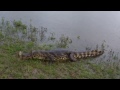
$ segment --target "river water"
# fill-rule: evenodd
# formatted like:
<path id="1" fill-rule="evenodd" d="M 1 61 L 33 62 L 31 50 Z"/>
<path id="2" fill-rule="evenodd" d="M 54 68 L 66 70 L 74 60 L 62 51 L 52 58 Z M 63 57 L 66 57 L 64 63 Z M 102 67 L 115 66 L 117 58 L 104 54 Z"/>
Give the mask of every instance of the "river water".
<path id="1" fill-rule="evenodd" d="M 73 41 L 74 42 L 70 45 L 70 49 L 73 50 L 75 49 L 79 51 L 80 50 L 84 50 L 86 46 L 87 47 L 91 47 L 94 49 L 98 43 L 99 46 L 105 39 L 107 46 L 108 44 L 110 48 L 116 51 L 120 51 L 120 11 L 0 11 L 0 18 L 4 16 L 6 20 L 15 20 L 13 19 L 19 20 L 21 19 L 24 23 L 28 24 L 30 23 L 30 19 L 32 20 L 32 24 L 37 27 L 42 27 L 40 26 L 46 27 L 49 32 L 55 32 L 56 36 L 56 37 L 60 37 L 62 33 L 63 34 L 70 37 Z M 80 36 L 80 38 L 78 41 L 77 36 Z"/>

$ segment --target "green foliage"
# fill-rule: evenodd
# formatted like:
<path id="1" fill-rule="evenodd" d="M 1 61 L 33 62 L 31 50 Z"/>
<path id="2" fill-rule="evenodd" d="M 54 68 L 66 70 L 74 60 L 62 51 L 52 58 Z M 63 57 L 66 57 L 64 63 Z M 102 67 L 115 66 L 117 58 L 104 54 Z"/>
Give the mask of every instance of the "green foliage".
<path id="1" fill-rule="evenodd" d="M 50 50 L 56 48 L 67 48 L 72 42 L 72 41 L 69 36 L 61 35 L 61 37 L 57 40 L 56 41 L 55 34 L 56 33 L 49 33 L 51 34 L 47 39 L 48 41 L 52 41 L 52 44 L 47 44 L 43 41 L 46 39 L 47 28 L 41 27 L 41 29 L 39 29 L 31 25 L 29 26 L 25 25 L 21 20 L 14 20 L 13 22 L 5 21 L 5 19 L 3 18 L 1 19 L 0 28 L 0 39 L 2 44 L 0 44 L 0 53 L 1 51 L 0 58 L 0 78 L 13 78 L 11 79 L 20 78 L 26 79 L 29 78 L 34 78 L 32 79 L 41 78 L 63 78 L 67 79 L 72 78 L 70 79 L 77 78 L 79 79 L 84 78 L 90 79 L 113 78 L 120 78 L 120 61 L 118 55 L 115 54 L 113 50 L 110 50 L 108 54 L 108 60 L 106 60 L 105 56 L 101 58 L 97 59 L 99 60 L 93 59 L 81 60 L 81 61 L 70 63 L 72 62 L 60 63 L 55 63 L 53 64 L 45 62 L 42 62 L 38 60 L 33 60 L 25 61 L 20 60 L 16 55 L 17 52 L 20 51 L 28 52 L 32 50 L 38 50 L 36 49 L 45 50 Z M 106 47 L 105 41 L 102 42 L 101 48 L 104 50 Z M 92 48 L 90 47 L 86 47 L 86 50 L 90 50 Z M 80 39 L 80 35 L 76 38 Z M 95 48 L 99 48 L 97 44 Z"/>
<path id="2" fill-rule="evenodd" d="M 0 40 L 4 38 L 4 34 L 3 36 L 2 32 L 0 32 Z"/>
<path id="3" fill-rule="evenodd" d="M 55 33 L 49 33 L 52 35 L 48 37 L 48 41 L 50 41 L 50 40 L 54 42 L 56 38 L 55 37 Z"/>
<path id="4" fill-rule="evenodd" d="M 22 23 L 23 22 L 19 20 L 19 21 L 14 20 L 13 23 L 14 27 L 19 28 L 25 30 L 23 29 L 27 29 L 27 26 L 26 25 Z"/>
<path id="5" fill-rule="evenodd" d="M 34 47 L 34 43 L 33 42 L 30 42 L 26 43 L 26 48 L 28 49 L 32 49 Z"/>
<path id="6" fill-rule="evenodd" d="M 80 36 L 77 36 L 77 39 L 80 39 Z"/>
<path id="7" fill-rule="evenodd" d="M 1 22 L 2 26 L 4 26 L 5 22 L 4 17 L 2 17 L 2 24 Z"/>
<path id="8" fill-rule="evenodd" d="M 41 29 L 36 28 L 36 27 L 31 24 L 28 26 L 24 24 L 23 23 L 21 20 L 15 20 L 12 22 L 3 20 L 5 19 L 3 17 L 2 19 L 1 23 L 2 22 L 0 26 L 1 26 L 1 29 L 5 29 L 0 31 L 5 31 L 0 33 L 0 37 L 1 39 L 5 38 L 6 39 L 10 38 L 15 40 L 13 41 L 19 40 L 24 42 L 27 44 L 24 44 L 24 47 L 29 49 L 32 48 L 40 48 L 39 43 L 41 43 L 41 46 L 43 44 L 46 39 L 47 28 L 41 27 Z M 54 47 L 61 48 L 66 48 L 70 46 L 68 45 L 72 43 L 72 41 L 68 36 L 60 35 L 62 36 L 58 39 L 60 40 L 56 40 L 54 31 L 53 33 L 50 33 L 50 35 L 47 39 L 48 41 L 52 41 L 54 43 L 51 45 L 49 44 L 43 47 L 43 48 L 47 50 L 47 49 L 56 48 Z M 7 40 L 6 41 L 8 42 L 6 42 L 9 47 L 9 44 L 12 43 Z M 32 45 L 31 43 L 32 41 Z"/>
<path id="9" fill-rule="evenodd" d="M 62 34 L 62 36 L 58 39 L 60 40 L 56 42 L 56 46 L 59 48 L 66 48 L 70 46 L 68 45 L 72 43 L 72 41 L 68 36 L 64 36 L 64 34 Z"/>
<path id="10" fill-rule="evenodd" d="M 45 34 L 47 32 L 47 28 L 41 27 L 41 30 L 39 32 L 40 40 L 42 43 L 43 39 L 44 41 L 46 37 Z"/>
<path id="11" fill-rule="evenodd" d="M 54 46 L 56 45 L 48 44 L 41 44 L 41 45 L 37 47 L 41 50 L 50 50 L 56 47 Z"/>

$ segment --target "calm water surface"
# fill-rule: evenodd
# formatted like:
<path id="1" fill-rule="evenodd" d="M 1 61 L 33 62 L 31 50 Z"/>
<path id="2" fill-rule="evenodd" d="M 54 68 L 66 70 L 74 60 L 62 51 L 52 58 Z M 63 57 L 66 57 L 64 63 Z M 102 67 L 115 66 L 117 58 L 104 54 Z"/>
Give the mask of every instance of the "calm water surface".
<path id="1" fill-rule="evenodd" d="M 40 27 L 42 26 L 47 28 L 48 30 L 48 32 L 55 32 L 56 36 L 59 37 L 62 35 L 60 34 L 64 34 L 70 37 L 73 41 L 73 42 L 70 47 L 71 50 L 77 49 L 78 51 L 80 50 L 84 50 L 86 46 L 90 47 L 95 48 L 97 44 L 100 45 L 105 40 L 107 45 L 109 45 L 111 49 L 115 50 L 116 51 L 120 51 L 120 12 L 118 11 L 0 11 L 0 18 L 4 16 L 6 20 L 12 20 L 16 19 L 18 20 L 22 19 L 23 22 L 27 24 L 31 23 L 30 22 L 30 18 L 32 20 L 32 24 L 36 26 L 36 27 Z M 80 40 L 77 39 L 77 36 L 80 36 Z"/>

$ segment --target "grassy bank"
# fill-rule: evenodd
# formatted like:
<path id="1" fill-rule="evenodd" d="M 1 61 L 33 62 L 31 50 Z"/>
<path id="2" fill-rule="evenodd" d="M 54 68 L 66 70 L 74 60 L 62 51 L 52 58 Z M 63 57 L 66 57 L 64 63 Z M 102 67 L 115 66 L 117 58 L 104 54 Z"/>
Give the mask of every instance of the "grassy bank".
<path id="1" fill-rule="evenodd" d="M 72 79 L 76 78 L 80 79 L 84 78 L 86 79 L 109 78 L 120 78 L 120 67 L 119 63 L 105 62 L 100 62 L 99 59 L 91 59 L 83 60 L 75 62 L 57 63 L 53 63 L 51 64 L 47 62 L 42 62 L 38 60 L 33 61 L 35 60 L 23 61 L 18 59 L 15 55 L 10 53 L 5 50 L 1 49 L 0 62 L 0 78 L 11 78 L 18 79 L 16 78 L 25 79 L 30 78 L 37 79 L 41 79 L 45 78 L 49 79 L 50 78 L 54 79 L 57 78 Z M 95 63 L 98 61 L 100 63 Z"/>
<path id="2" fill-rule="evenodd" d="M 40 49 L 47 50 L 57 48 L 65 48 L 69 47 L 69 44 L 72 43 L 72 40 L 68 37 L 64 35 L 60 35 L 62 36 L 58 39 L 60 40 L 56 40 L 54 33 L 51 33 L 51 36 L 47 37 L 44 35 L 47 33 L 47 29 L 42 27 L 40 28 L 42 29 L 36 29 L 38 28 L 31 26 L 33 25 L 28 26 L 24 24 L 20 21 L 12 21 L 14 22 L 5 21 L 3 17 L 1 20 L 0 29 L 0 42 L 1 40 L 0 47 L 0 78 L 17 79 L 26 79 L 30 78 L 37 79 L 81 79 L 92 79 L 111 78 L 120 78 L 120 70 L 119 59 L 114 57 L 116 56 L 115 55 L 108 53 L 111 55 L 110 56 L 109 60 L 102 60 L 106 58 L 102 57 L 97 58 L 81 60 L 76 62 L 54 63 L 42 62 L 38 60 L 27 60 L 23 61 L 18 58 L 17 56 L 17 52 L 21 50 L 25 52 L 28 52 L 33 49 Z M 44 41 L 45 41 L 47 40 L 53 43 L 54 44 L 50 44 L 46 45 Z M 112 62 L 113 58 L 115 61 L 116 59 L 119 61 L 115 62 Z M 40 32 L 39 35 L 35 32 Z M 40 44 L 36 42 L 40 41 Z"/>

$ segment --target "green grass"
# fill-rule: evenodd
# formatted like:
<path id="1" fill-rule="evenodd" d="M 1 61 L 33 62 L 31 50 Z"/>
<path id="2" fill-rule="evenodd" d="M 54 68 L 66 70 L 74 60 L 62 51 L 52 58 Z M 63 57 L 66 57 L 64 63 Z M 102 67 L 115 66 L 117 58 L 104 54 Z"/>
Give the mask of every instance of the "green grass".
<path id="1" fill-rule="evenodd" d="M 75 62 L 62 62 L 58 63 L 58 62 L 55 63 L 43 62 L 39 60 L 20 60 L 17 56 L 17 52 L 21 50 L 21 51 L 28 52 L 31 50 L 36 50 L 38 49 L 47 50 L 55 48 L 67 48 L 72 42 L 72 40 L 67 36 L 62 35 L 56 42 L 55 34 L 53 33 L 52 32 L 50 37 L 48 37 L 48 41 L 54 42 L 51 44 L 47 45 L 46 43 L 42 43 L 44 40 L 46 36 L 45 35 L 47 31 L 47 29 L 42 27 L 40 31 L 40 29 L 38 29 L 30 24 L 30 26 L 28 26 L 19 21 L 14 20 L 13 23 L 8 22 L 10 21 L 5 21 L 3 17 L 0 23 L 0 78 L 3 79 L 111 79 L 120 78 L 120 65 L 119 63 L 120 61 L 118 57 L 114 55 L 114 52 L 109 51 L 111 52 L 107 55 L 110 55 L 111 58 L 110 59 L 105 61 L 106 58 L 100 58 L 94 59 L 96 58 L 90 59 L 82 60 Z M 41 42 L 37 45 L 37 40 L 39 37 Z M 35 32 L 37 31 L 41 33 L 37 39 L 38 34 L 38 33 Z M 116 60 L 117 59 L 119 60 L 116 62 L 112 62 Z M 19 32 L 22 35 L 20 36 L 19 37 Z M 86 47 L 86 49 L 92 49 L 87 47 Z M 78 39 L 80 39 L 80 36 L 78 36 Z M 28 42 L 24 41 L 27 40 L 28 40 Z M 103 43 L 102 46 L 103 47 L 104 47 Z"/>
<path id="2" fill-rule="evenodd" d="M 90 59 L 82 60 L 75 62 L 65 62 L 57 63 L 59 62 L 54 63 L 44 62 L 37 60 L 21 60 L 14 54 L 9 51 L 10 50 L 14 48 L 18 49 L 17 45 L 16 47 L 14 46 L 15 47 L 10 47 L 12 48 L 8 50 L 5 47 L 0 49 L 1 54 L 0 55 L 0 78 L 3 79 L 3 78 L 6 79 L 6 78 L 9 79 L 97 79 L 108 78 L 106 79 L 120 78 L 120 67 L 118 63 L 114 63 L 110 62 L 109 63 L 103 62 L 95 63 L 95 61 L 98 62 L 94 59 Z M 99 58 L 98 59 L 99 61 Z"/>

